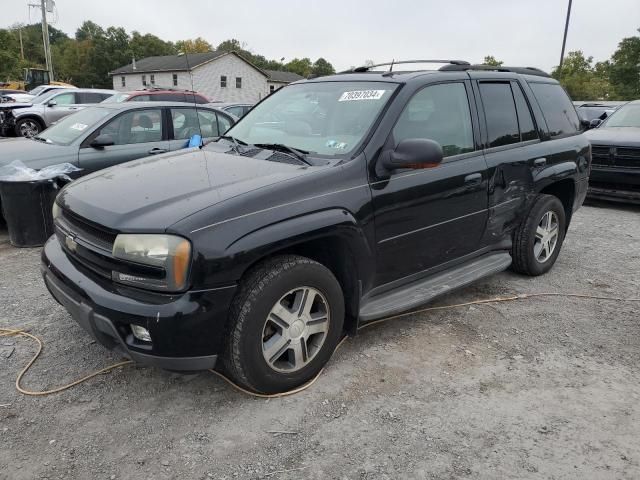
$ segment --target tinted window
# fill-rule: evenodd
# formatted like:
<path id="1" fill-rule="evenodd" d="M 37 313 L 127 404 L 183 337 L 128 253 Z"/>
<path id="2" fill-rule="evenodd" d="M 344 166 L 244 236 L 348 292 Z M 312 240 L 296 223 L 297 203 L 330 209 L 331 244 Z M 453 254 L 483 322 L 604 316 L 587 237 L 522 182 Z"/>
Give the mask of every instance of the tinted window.
<path id="1" fill-rule="evenodd" d="M 529 83 L 537 101 L 541 108 L 551 135 L 556 136 L 576 133 L 579 129 L 580 125 L 576 111 L 568 96 L 561 86 L 557 84 L 539 83 Z"/>
<path id="2" fill-rule="evenodd" d="M 520 86 L 513 84 L 512 87 L 516 105 L 519 126 L 521 138 L 521 141 L 525 141 L 538 139 L 538 135 L 535 126 L 529 107 Z"/>
<path id="3" fill-rule="evenodd" d="M 71 92 L 65 92 L 67 93 L 60 94 L 52 98 L 57 104 L 58 105 L 62 105 L 75 104 L 76 102 L 76 94 Z"/>
<path id="4" fill-rule="evenodd" d="M 162 140 L 162 132 L 161 109 L 144 109 L 146 110 L 133 111 L 122 114 L 101 128 L 99 134 L 108 134 L 113 137 L 115 145 L 123 145 L 130 144 L 154 142 Z"/>
<path id="5" fill-rule="evenodd" d="M 153 101 L 164 101 L 183 102 L 188 101 L 184 93 L 165 93 L 163 94 L 159 94 L 151 96 Z"/>
<path id="6" fill-rule="evenodd" d="M 484 82 L 480 84 L 480 90 L 486 118 L 488 138 L 488 147 L 494 147 L 512 144 L 520 142 L 520 137 L 514 99 L 512 93 L 511 87 L 509 83 L 488 83 Z"/>
<path id="7" fill-rule="evenodd" d="M 132 96 L 129 101 L 150 101 L 150 95 L 135 95 L 137 96 Z"/>
<path id="8" fill-rule="evenodd" d="M 78 103 L 86 104 L 89 103 L 98 103 L 112 95 L 108 94 L 93 92 L 81 92 L 77 94 L 80 98 Z"/>
<path id="9" fill-rule="evenodd" d="M 429 86 L 416 93 L 406 106 L 393 131 L 395 142 L 410 138 L 422 138 L 435 140 L 442 145 L 444 156 L 450 156 L 472 151 L 474 150 L 472 123 L 467 95 L 464 83 L 448 83 L 437 85 Z"/>

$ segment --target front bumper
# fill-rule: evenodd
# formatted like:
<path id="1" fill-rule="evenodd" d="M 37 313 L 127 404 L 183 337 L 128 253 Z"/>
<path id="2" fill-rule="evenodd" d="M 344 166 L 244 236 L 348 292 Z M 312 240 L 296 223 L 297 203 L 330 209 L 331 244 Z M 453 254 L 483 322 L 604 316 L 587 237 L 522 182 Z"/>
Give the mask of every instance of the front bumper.
<path id="1" fill-rule="evenodd" d="M 599 167 L 593 167 L 590 176 L 588 194 L 589 198 L 595 198 L 607 200 L 628 202 L 633 203 L 640 203 L 640 168 Z"/>
<path id="2" fill-rule="evenodd" d="M 169 370 L 184 371 L 197 371 L 213 368 L 224 347 L 225 328 L 228 310 L 235 291 L 235 285 L 204 291 L 192 291 L 174 295 L 161 294 L 123 287 L 96 276 L 67 256 L 54 235 L 44 247 L 42 254 L 42 272 L 45 283 L 52 296 L 65 307 L 75 321 L 97 341 L 107 348 L 115 351 L 136 362 Z M 131 333 L 131 324 L 141 325 L 150 332 L 152 341 L 148 343 L 137 340 Z"/>

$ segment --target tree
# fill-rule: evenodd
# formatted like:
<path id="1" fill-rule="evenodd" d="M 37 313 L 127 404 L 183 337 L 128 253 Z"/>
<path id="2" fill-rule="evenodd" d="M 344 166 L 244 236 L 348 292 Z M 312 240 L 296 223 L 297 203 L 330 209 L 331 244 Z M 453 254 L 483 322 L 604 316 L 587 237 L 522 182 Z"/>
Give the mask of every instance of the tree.
<path id="1" fill-rule="evenodd" d="M 498 67 L 503 65 L 503 61 L 498 61 L 494 56 L 488 55 L 489 56 L 485 56 L 482 64 L 485 65 Z"/>
<path id="2" fill-rule="evenodd" d="M 616 99 L 625 100 L 632 100 L 640 97 L 640 35 L 623 39 L 619 44 L 617 49 L 612 56 L 609 70 L 611 83 L 614 95 Z"/>
<path id="3" fill-rule="evenodd" d="M 335 73 L 335 70 L 331 63 L 324 59 L 325 58 L 319 57 L 314 63 L 312 67 L 312 74 L 319 76 L 331 75 Z"/>
<path id="4" fill-rule="evenodd" d="M 312 73 L 313 65 L 311 60 L 307 57 L 301 59 L 295 58 L 286 64 L 285 65 L 285 70 L 296 73 L 306 78 Z"/>
<path id="5" fill-rule="evenodd" d="M 552 76 L 560 81 L 573 100 L 591 100 L 606 99 L 610 98 L 611 90 L 607 74 L 608 66 L 602 62 L 593 67 L 593 57 L 585 57 L 582 51 L 570 51 L 563 61 L 562 70 L 557 67 L 552 71 Z"/>
<path id="6" fill-rule="evenodd" d="M 175 47 L 178 51 L 186 53 L 204 53 L 208 52 L 213 51 L 213 47 L 211 44 L 201 37 L 197 37 L 196 39 L 190 39 L 177 41 L 175 44 Z"/>

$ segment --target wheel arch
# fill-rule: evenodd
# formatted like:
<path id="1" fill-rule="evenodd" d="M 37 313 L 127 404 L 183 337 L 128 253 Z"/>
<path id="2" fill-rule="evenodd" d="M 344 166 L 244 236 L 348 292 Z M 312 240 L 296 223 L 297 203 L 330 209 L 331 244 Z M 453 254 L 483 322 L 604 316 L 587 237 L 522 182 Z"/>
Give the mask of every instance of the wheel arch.
<path id="1" fill-rule="evenodd" d="M 565 229 L 568 229 L 572 216 L 574 203 L 576 192 L 576 188 L 575 181 L 571 178 L 566 178 L 557 180 L 544 186 L 539 192 L 541 194 L 553 195 L 559 199 L 563 205 L 565 213 L 566 221 Z"/>

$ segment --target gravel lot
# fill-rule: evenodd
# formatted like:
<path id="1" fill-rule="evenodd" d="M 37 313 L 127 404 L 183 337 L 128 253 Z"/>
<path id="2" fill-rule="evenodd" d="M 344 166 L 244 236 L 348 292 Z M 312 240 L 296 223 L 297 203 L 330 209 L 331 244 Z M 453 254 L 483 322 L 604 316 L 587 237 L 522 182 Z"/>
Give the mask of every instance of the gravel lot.
<path id="1" fill-rule="evenodd" d="M 640 479 L 640 304 L 558 298 L 546 298 L 419 314 L 372 327 L 344 344 L 312 389 L 284 399 L 256 399 L 238 393 L 210 373 L 185 376 L 153 369 L 128 366 L 57 395 L 39 398 L 21 396 L 13 388 L 16 373 L 36 350 L 29 340 L 0 338 L 0 479 L 102 479 L 236 478 L 321 479 L 469 478 Z M 517 293 L 550 291 L 640 297 L 640 208 L 601 204 L 582 208 L 575 217 L 556 267 L 548 275 L 533 279 L 506 272 L 439 300 L 437 305 Z M 24 382 L 31 389 L 52 388 L 119 359 L 92 341 L 47 294 L 39 274 L 39 249 L 11 249 L 4 233 L 0 233 L 0 327 L 27 327 L 45 341 L 44 353 Z"/>

